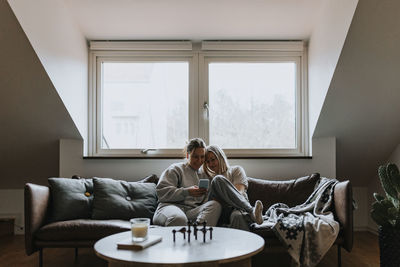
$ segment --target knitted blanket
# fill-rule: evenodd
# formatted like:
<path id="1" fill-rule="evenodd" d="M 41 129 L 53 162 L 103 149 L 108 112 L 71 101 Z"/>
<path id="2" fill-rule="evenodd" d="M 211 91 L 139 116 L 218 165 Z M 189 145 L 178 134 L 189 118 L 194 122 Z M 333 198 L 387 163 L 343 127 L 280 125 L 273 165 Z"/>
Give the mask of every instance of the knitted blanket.
<path id="1" fill-rule="evenodd" d="M 278 203 L 271 206 L 267 211 L 264 217 L 265 223 L 270 226 L 278 237 L 286 246 L 295 266 L 316 266 L 335 241 L 339 231 L 339 223 L 335 221 L 331 208 L 334 187 L 338 181 L 334 179 L 330 179 L 322 177 L 316 187 L 314 191 L 303 204 L 290 208 L 286 205 L 282 203 Z"/>

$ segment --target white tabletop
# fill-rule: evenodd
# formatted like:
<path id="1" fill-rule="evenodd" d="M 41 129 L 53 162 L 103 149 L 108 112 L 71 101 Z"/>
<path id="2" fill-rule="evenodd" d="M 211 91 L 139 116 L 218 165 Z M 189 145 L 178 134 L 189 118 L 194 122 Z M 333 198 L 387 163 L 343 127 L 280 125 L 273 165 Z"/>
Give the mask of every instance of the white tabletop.
<path id="1" fill-rule="evenodd" d="M 130 231 L 116 234 L 106 237 L 96 242 L 94 248 L 97 255 L 109 262 L 116 262 L 152 264 L 180 264 L 206 262 L 215 262 L 222 263 L 235 261 L 251 257 L 261 251 L 264 246 L 264 239 L 257 235 L 250 232 L 234 229 L 217 227 L 213 227 L 212 240 L 209 239 L 209 232 L 207 232 L 206 242 L 203 244 L 203 236 L 202 232 L 198 232 L 198 240 L 195 240 L 193 233 L 191 235 L 191 242 L 187 242 L 187 233 L 185 241 L 183 238 L 183 233 L 176 232 L 176 241 L 174 244 L 172 230 L 178 230 L 183 227 L 158 227 L 149 229 L 149 234 L 162 236 L 162 241 L 152 246 L 142 250 L 131 250 L 117 249 L 117 245 L 118 241 L 124 240 L 132 236 Z"/>

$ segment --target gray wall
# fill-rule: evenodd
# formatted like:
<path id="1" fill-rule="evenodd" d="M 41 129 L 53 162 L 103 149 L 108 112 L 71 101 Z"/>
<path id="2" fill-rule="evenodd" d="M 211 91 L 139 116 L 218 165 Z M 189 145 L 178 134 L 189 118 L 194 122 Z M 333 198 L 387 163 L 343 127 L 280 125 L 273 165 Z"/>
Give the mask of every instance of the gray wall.
<path id="1" fill-rule="evenodd" d="M 355 186 L 365 185 L 374 177 L 379 165 L 386 160 L 400 141 L 400 85 L 399 81 L 400 67 L 400 21 L 398 17 L 400 13 L 400 1 L 384 0 L 368 0 L 359 2 L 331 83 L 315 130 L 314 137 L 335 136 L 337 140 L 337 176 L 346 179 L 350 179 Z"/>
<path id="2" fill-rule="evenodd" d="M 44 69 L 9 6 L 5 0 L 0 0 L 0 129 L 0 170 L 1 174 L 0 183 L 0 189 L 10 189 L 21 188 L 27 182 L 45 183 L 48 176 L 57 176 L 59 172 L 59 138 L 80 138 L 80 135 L 70 117 Z"/>

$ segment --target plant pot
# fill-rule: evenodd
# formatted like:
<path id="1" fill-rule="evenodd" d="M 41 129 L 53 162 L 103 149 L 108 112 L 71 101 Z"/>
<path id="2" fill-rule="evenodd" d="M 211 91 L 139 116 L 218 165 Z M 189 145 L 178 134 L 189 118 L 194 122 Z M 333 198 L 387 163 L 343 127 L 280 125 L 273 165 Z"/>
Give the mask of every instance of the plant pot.
<path id="1" fill-rule="evenodd" d="M 380 267 L 400 267 L 400 230 L 389 226 L 380 226 L 379 229 L 379 236 L 380 258 Z"/>

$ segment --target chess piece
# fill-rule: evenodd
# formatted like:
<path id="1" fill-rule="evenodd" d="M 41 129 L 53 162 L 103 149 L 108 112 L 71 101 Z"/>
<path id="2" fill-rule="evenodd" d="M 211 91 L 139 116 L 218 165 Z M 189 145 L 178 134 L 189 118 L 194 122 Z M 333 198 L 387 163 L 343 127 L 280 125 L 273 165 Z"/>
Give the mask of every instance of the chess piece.
<path id="1" fill-rule="evenodd" d="M 210 240 L 212 240 L 212 234 L 213 228 L 211 227 L 209 228 L 210 234 Z"/>
<path id="2" fill-rule="evenodd" d="M 203 243 L 207 242 L 206 241 L 206 233 L 207 231 L 206 226 L 206 222 L 203 222 L 203 228 L 201 230 L 203 234 Z"/>
<path id="3" fill-rule="evenodd" d="M 190 243 L 191 228 L 191 224 L 192 224 L 190 220 L 189 220 L 187 224 L 188 224 L 188 231 L 187 229 L 188 235 L 188 243 Z"/>
<path id="4" fill-rule="evenodd" d="M 193 229 L 194 232 L 195 240 L 197 240 L 197 231 L 198 233 L 197 225 L 198 225 L 196 221 L 194 224 L 193 222 L 193 226 L 194 230 Z"/>
<path id="5" fill-rule="evenodd" d="M 186 237 L 186 229 L 187 228 L 183 227 L 177 231 L 183 233 L 184 239 L 185 241 Z"/>
<path id="6" fill-rule="evenodd" d="M 173 237 L 173 242 L 177 241 L 176 240 L 175 238 L 176 232 L 175 228 L 173 231 L 172 229 Z"/>

